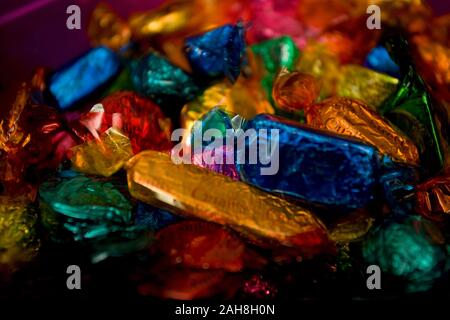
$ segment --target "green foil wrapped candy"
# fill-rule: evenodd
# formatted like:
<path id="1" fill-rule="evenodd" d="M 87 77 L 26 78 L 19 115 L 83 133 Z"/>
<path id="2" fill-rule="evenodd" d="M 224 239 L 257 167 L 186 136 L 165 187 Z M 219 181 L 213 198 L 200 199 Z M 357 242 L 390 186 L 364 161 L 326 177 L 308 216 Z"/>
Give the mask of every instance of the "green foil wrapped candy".
<path id="1" fill-rule="evenodd" d="M 434 108 L 432 100 L 423 81 L 412 64 L 411 59 L 408 55 L 409 49 L 407 42 L 403 39 L 399 38 L 390 38 L 386 44 L 393 59 L 400 66 L 401 80 L 397 90 L 379 109 L 381 113 L 385 116 L 414 141 L 419 150 L 420 159 L 426 174 L 430 175 L 439 171 L 444 166 L 444 152 L 440 141 L 440 137 L 434 117 Z"/>
<path id="2" fill-rule="evenodd" d="M 410 216 L 388 221 L 373 231 L 363 244 L 363 255 L 367 263 L 379 265 L 381 271 L 405 280 L 405 286 L 407 291 L 412 292 L 425 291 L 430 289 L 435 281 L 445 273 L 450 265 L 449 258 L 444 239 L 439 229 L 432 223 L 419 216 Z"/>
<path id="3" fill-rule="evenodd" d="M 282 36 L 282 37 L 271 39 L 251 46 L 251 49 L 255 56 L 261 60 L 265 70 L 265 74 L 261 80 L 261 84 L 273 105 L 272 94 L 273 81 L 276 75 L 281 68 L 285 68 L 289 71 L 293 71 L 297 62 L 299 55 L 299 51 L 293 40 L 288 36 Z"/>

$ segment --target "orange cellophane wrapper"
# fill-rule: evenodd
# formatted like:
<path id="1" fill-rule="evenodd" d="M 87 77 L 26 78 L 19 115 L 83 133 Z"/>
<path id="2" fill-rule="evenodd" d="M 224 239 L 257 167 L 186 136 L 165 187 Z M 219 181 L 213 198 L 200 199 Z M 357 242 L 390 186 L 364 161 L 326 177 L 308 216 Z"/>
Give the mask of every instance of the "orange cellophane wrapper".
<path id="1" fill-rule="evenodd" d="M 377 148 L 381 153 L 386 154 L 399 161 L 415 165 L 418 165 L 419 160 L 417 147 L 411 141 L 376 112 L 362 102 L 348 98 L 338 97 L 334 97 L 323 101 L 307 110 L 307 123 L 312 126 L 334 132 L 338 134 L 354 137 Z"/>
<path id="2" fill-rule="evenodd" d="M 450 168 L 446 168 L 448 169 L 441 175 L 433 178 L 417 186 L 416 185 L 417 205 L 417 211 L 426 217 L 439 221 L 450 218 Z"/>
<path id="3" fill-rule="evenodd" d="M 99 3 L 94 10 L 91 16 L 88 28 L 88 35 L 92 44 L 96 46 L 102 45 L 110 48 L 114 50 L 118 50 L 129 43 L 131 36 L 131 30 L 127 23 L 119 17 L 107 3 Z"/>

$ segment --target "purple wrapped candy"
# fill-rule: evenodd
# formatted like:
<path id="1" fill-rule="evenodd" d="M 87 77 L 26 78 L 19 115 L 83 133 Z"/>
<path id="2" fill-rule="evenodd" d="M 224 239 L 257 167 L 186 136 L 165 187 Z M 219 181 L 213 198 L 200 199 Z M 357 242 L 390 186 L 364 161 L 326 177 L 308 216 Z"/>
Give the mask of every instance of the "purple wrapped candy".
<path id="1" fill-rule="evenodd" d="M 234 154 L 233 146 L 224 145 L 220 147 L 212 149 L 205 148 L 203 152 L 192 155 L 192 163 L 196 165 L 230 177 L 234 180 L 239 180 L 239 174 L 236 167 L 234 163 L 234 156 L 227 157 L 228 154 Z M 228 162 L 226 158 L 230 158 Z"/>

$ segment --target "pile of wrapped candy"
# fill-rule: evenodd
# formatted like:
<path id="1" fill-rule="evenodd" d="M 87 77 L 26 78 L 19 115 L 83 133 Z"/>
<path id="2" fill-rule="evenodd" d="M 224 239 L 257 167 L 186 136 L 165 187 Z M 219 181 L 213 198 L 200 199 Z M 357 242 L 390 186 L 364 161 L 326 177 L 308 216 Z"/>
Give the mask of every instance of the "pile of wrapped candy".
<path id="1" fill-rule="evenodd" d="M 123 17 L 106 4 L 99 4 L 91 15 L 87 32 L 93 48 L 59 70 L 40 69 L 22 87 L 0 124 L 0 262 L 1 282 L 8 283 L 21 270 L 49 258 L 48 248 L 81 251 L 93 266 L 111 261 L 134 261 L 123 275 L 139 295 L 173 299 L 220 298 L 315 298 L 344 291 L 351 297 L 371 297 L 366 285 L 368 265 L 380 266 L 384 294 L 448 291 L 450 260 L 450 165 L 449 141 L 450 89 L 450 15 L 436 17 L 424 1 L 377 1 L 173 0 L 153 10 Z M 267 175 L 268 164 L 257 161 L 236 161 L 253 144 L 263 141 L 277 151 L 278 168 Z M 241 146 L 222 146 L 196 141 L 210 128 L 225 138 L 232 132 L 256 132 Z M 368 29 L 366 8 L 372 3 L 381 6 L 381 29 Z M 178 141 L 173 139 L 173 128 L 185 128 Z M 174 161 L 176 153 L 192 163 Z"/>

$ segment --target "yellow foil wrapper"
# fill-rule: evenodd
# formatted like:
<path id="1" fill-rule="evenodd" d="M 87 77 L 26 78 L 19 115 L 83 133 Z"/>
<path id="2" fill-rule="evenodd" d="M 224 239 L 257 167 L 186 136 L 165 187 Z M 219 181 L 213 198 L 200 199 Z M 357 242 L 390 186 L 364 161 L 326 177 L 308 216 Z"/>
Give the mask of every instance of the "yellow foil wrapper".
<path id="1" fill-rule="evenodd" d="M 201 33 L 204 31 L 217 27 L 226 23 L 235 23 L 240 14 L 239 9 L 244 5 L 237 1 L 232 2 L 219 0 L 170 0 L 165 2 L 156 9 L 138 13 L 131 15 L 129 22 L 134 36 L 144 38 L 156 36 L 164 36 L 177 34 L 187 36 Z"/>
<path id="2" fill-rule="evenodd" d="M 310 42 L 305 48 L 300 57 L 297 64 L 296 70 L 304 73 L 311 74 L 321 81 L 320 100 L 335 95 L 336 91 L 336 86 L 340 65 L 337 57 L 329 52 L 324 45 L 314 43 Z"/>
<path id="3" fill-rule="evenodd" d="M 322 222 L 309 211 L 283 199 L 259 190 L 242 182 L 235 181 L 225 176 L 188 164 L 175 164 L 168 154 L 152 151 L 144 151 L 132 158 L 127 164 L 128 186 L 132 196 L 149 204 L 167 209 L 175 213 L 190 217 L 198 218 L 228 226 L 245 234 L 271 240 L 286 246 L 295 247 L 307 254 L 311 254 L 322 250 L 329 242 L 327 231 Z"/>
<path id="4" fill-rule="evenodd" d="M 35 257 L 40 247 L 40 241 L 35 235 L 35 227 L 38 217 L 28 210 L 28 202 L 19 200 L 15 200 L 4 197 L 0 197 L 0 271 L 6 266 L 8 272 L 15 268 L 18 264 L 30 261 Z"/>
<path id="5" fill-rule="evenodd" d="M 361 102 L 347 98 L 339 97 L 333 97 L 313 106 L 307 113 L 307 123 L 314 127 L 327 130 L 339 134 L 356 138 L 377 148 L 381 153 L 386 154 L 399 161 L 416 165 L 419 163 L 419 159 L 417 147 L 405 136 L 391 125 L 388 121 L 384 119 L 375 111 Z"/>
<path id="6" fill-rule="evenodd" d="M 73 168 L 83 173 L 101 175 L 107 177 L 115 173 L 122 168 L 126 161 L 130 159 L 133 155 L 133 153 L 129 138 L 116 129 L 110 128 L 98 137 L 100 139 L 90 141 L 77 146 L 72 149 L 73 154 L 71 159 Z"/>
<path id="7" fill-rule="evenodd" d="M 231 89 L 226 83 L 221 82 L 214 85 L 206 89 L 203 94 L 199 96 L 187 104 L 182 108 L 180 118 L 181 126 L 186 129 L 190 130 L 194 122 L 200 119 L 203 115 L 216 106 L 220 105 L 224 108 L 229 108 L 228 99 L 228 95 Z"/>
<path id="8" fill-rule="evenodd" d="M 158 35 L 162 35 L 174 33 L 182 31 L 185 33 L 189 33 L 195 30 L 199 32 L 203 30 L 202 26 L 207 22 L 204 20 L 205 15 L 200 15 L 196 13 L 201 12 L 205 13 L 210 11 L 210 1 L 202 0 L 190 1 L 192 0 L 177 0 L 165 3 L 155 10 L 135 14 L 130 17 L 129 22 L 134 35 L 138 37 L 148 37 Z"/>
<path id="9" fill-rule="evenodd" d="M 390 95 L 392 95 L 396 90 L 399 82 L 396 78 L 356 65 L 345 65 L 340 68 L 340 75 L 337 84 L 337 95 L 361 100 L 371 107 L 376 108 L 380 107 Z"/>
<path id="10" fill-rule="evenodd" d="M 101 45 L 106 46 L 114 50 L 118 50 L 130 42 L 131 34 L 131 30 L 126 22 L 121 19 L 107 3 L 99 3 L 92 13 L 88 28 L 88 35 L 92 44 L 95 46 Z"/>
<path id="11" fill-rule="evenodd" d="M 16 96 L 15 100 L 10 110 L 8 115 L 5 119 L 1 119 L 0 124 L 0 151 L 10 152 L 17 148 L 23 148 L 29 143 L 31 138 L 30 135 L 23 132 L 22 128 L 18 127 L 17 124 L 22 113 L 29 100 L 29 89 L 25 83 L 23 83 L 21 88 L 18 92 Z"/>
<path id="12" fill-rule="evenodd" d="M 347 242 L 356 241 L 360 239 L 365 236 L 370 229 L 373 224 L 374 220 L 365 209 L 361 209 L 349 214 L 344 216 L 334 223 L 332 227 L 330 227 L 330 237 L 333 241 L 338 242 Z"/>
<path id="13" fill-rule="evenodd" d="M 214 85 L 205 90 L 203 94 L 198 97 L 184 106 L 181 112 L 181 124 L 183 128 L 190 130 L 194 122 L 198 120 L 205 114 L 216 106 L 221 106 L 222 109 L 231 113 L 238 114 L 246 119 L 250 119 L 258 114 L 263 113 L 273 114 L 274 110 L 268 101 L 261 95 L 265 94 L 256 87 L 257 83 L 249 83 L 254 80 L 244 79 L 241 76 L 234 86 L 230 86 L 225 82 L 221 82 Z"/>

